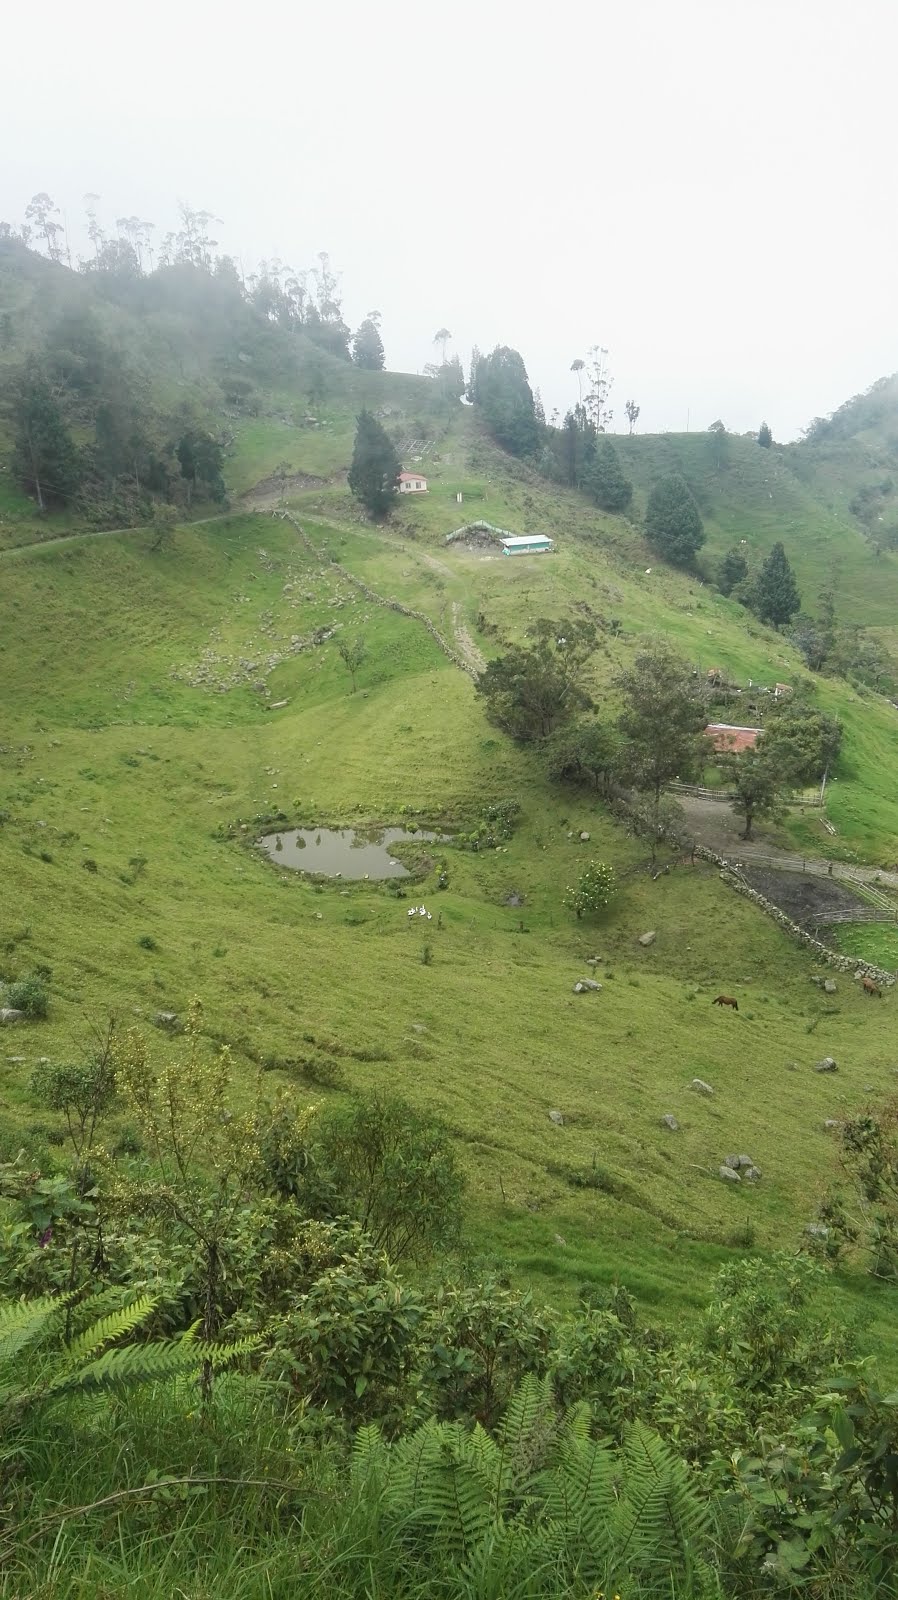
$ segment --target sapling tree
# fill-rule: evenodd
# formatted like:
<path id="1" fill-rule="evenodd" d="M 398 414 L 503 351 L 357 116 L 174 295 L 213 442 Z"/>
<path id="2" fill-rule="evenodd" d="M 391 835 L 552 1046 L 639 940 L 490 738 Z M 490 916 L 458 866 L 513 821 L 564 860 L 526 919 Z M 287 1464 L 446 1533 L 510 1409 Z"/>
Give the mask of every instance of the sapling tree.
<path id="1" fill-rule="evenodd" d="M 582 870 L 577 884 L 567 889 L 564 904 L 574 911 L 578 919 L 588 916 L 595 916 L 606 908 L 616 891 L 616 882 L 613 868 L 609 864 L 599 861 L 592 861 Z"/>
<path id="2" fill-rule="evenodd" d="M 337 642 L 337 651 L 351 678 L 351 692 L 355 694 L 357 673 L 366 658 L 368 653 L 364 637 L 360 634 L 353 637 L 346 636 L 340 637 Z"/>
<path id="3" fill-rule="evenodd" d="M 231 1055 L 226 1047 L 212 1054 L 202 1038 L 202 1007 L 193 1001 L 177 1059 L 169 1057 L 159 1068 L 152 1063 L 143 1035 L 132 1029 L 115 1042 L 116 1083 L 134 1114 L 149 1151 L 149 1167 L 146 1177 L 119 1180 L 119 1199 L 130 1208 L 157 1216 L 172 1225 L 195 1250 L 202 1283 L 202 1337 L 212 1343 L 220 1327 L 229 1251 L 239 1231 L 239 1220 L 260 1164 L 261 1106 L 242 1112 L 233 1108 Z M 203 1368 L 202 1387 L 205 1400 L 212 1395 L 212 1366 L 208 1361 Z"/>

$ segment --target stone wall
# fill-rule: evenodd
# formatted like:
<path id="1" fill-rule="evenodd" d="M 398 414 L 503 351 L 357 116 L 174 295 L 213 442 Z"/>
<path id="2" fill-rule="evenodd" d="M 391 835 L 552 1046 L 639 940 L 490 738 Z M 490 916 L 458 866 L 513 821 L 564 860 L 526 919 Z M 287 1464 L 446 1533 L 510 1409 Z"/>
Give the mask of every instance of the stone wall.
<path id="1" fill-rule="evenodd" d="M 272 515 L 290 522 L 300 541 L 317 559 L 326 560 L 335 567 L 342 577 L 374 603 L 398 613 L 421 624 L 429 633 L 441 650 L 453 664 L 473 679 L 479 675 L 449 643 L 426 614 L 407 606 L 395 599 L 382 596 L 338 562 L 331 561 L 330 557 L 316 548 L 295 517 L 289 511 L 274 511 Z"/>
<path id="2" fill-rule="evenodd" d="M 730 863 L 707 847 L 695 845 L 694 854 L 719 866 L 721 879 L 737 892 L 757 905 L 769 915 L 786 931 L 811 950 L 817 959 L 838 970 L 851 973 L 856 977 L 868 975 L 880 986 L 892 986 L 896 981 L 895 974 L 853 957 L 841 955 L 804 930 L 777 906 L 749 884 L 742 874 Z"/>

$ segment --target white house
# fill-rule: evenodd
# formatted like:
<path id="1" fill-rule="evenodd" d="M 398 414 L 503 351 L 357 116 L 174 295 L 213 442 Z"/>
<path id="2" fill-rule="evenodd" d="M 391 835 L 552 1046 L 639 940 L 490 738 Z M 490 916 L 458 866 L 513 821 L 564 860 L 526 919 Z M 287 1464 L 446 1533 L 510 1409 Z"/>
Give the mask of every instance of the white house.
<path id="1" fill-rule="evenodd" d="M 399 493 L 420 493 L 427 492 L 427 480 L 422 473 L 403 470 L 399 475 Z"/>

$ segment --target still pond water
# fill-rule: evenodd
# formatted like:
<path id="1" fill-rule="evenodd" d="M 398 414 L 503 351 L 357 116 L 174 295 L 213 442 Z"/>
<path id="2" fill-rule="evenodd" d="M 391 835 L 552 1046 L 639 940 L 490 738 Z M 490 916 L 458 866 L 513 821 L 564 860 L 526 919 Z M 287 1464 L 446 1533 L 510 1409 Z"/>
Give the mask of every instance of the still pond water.
<path id="1" fill-rule="evenodd" d="M 389 879 L 409 876 L 409 870 L 392 855 L 392 846 L 406 842 L 437 841 L 445 836 L 422 830 L 413 832 L 397 827 L 388 827 L 375 831 L 299 829 L 270 834 L 258 840 L 259 845 L 277 865 L 309 873 L 349 879 Z"/>

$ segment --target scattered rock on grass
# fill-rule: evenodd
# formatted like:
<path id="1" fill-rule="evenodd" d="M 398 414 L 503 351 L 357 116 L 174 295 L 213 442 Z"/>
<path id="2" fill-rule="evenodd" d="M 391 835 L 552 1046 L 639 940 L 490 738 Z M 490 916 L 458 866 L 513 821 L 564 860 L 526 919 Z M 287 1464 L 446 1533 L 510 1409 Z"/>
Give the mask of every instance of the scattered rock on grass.
<path id="1" fill-rule="evenodd" d="M 576 982 L 573 987 L 573 992 L 577 994 L 587 992 L 601 992 L 601 984 L 592 979 L 581 979 Z"/>
<path id="2" fill-rule="evenodd" d="M 730 1181 L 741 1182 L 740 1174 L 732 1168 L 726 1165 L 722 1165 L 719 1169 L 719 1174 L 721 1178 Z"/>
<path id="3" fill-rule="evenodd" d="M 680 1126 L 676 1118 L 673 1114 L 669 1113 L 662 1116 L 661 1121 L 662 1125 L 671 1131 L 679 1131 Z"/>
<path id="4" fill-rule="evenodd" d="M 589 832 L 585 831 L 581 831 L 579 835 L 580 842 L 590 842 L 590 836 Z"/>
<path id="5" fill-rule="evenodd" d="M 814 1070 L 819 1073 L 829 1073 L 838 1071 L 837 1063 L 831 1056 L 827 1056 L 815 1064 Z"/>
<path id="6" fill-rule="evenodd" d="M 6 1026 L 22 1020 L 24 1013 L 21 1009 L 6 1007 L 0 1009 L 0 1025 Z"/>
<path id="7" fill-rule="evenodd" d="M 565 1120 L 563 1114 L 558 1110 L 553 1109 L 548 1112 L 549 1120 L 557 1126 L 563 1126 Z"/>
<path id="8" fill-rule="evenodd" d="M 174 1032 L 181 1031 L 182 1027 L 182 1023 L 180 1018 L 177 1013 L 166 1011 L 157 1011 L 153 1019 L 154 1025 L 163 1029 Z"/>
<path id="9" fill-rule="evenodd" d="M 833 1131 L 839 1129 L 842 1125 L 841 1120 L 834 1118 L 828 1118 L 824 1120 L 823 1125 L 824 1130 L 829 1131 Z"/>
<path id="10" fill-rule="evenodd" d="M 697 1077 L 691 1081 L 690 1087 L 695 1091 L 706 1096 L 711 1096 L 715 1093 L 713 1089 L 707 1082 Z"/>
<path id="11" fill-rule="evenodd" d="M 837 982 L 833 979 L 826 979 L 823 984 L 824 992 L 831 995 L 837 993 Z"/>
<path id="12" fill-rule="evenodd" d="M 656 939 L 656 932 L 653 930 L 640 935 L 638 941 L 641 946 L 647 947 L 653 944 Z"/>

